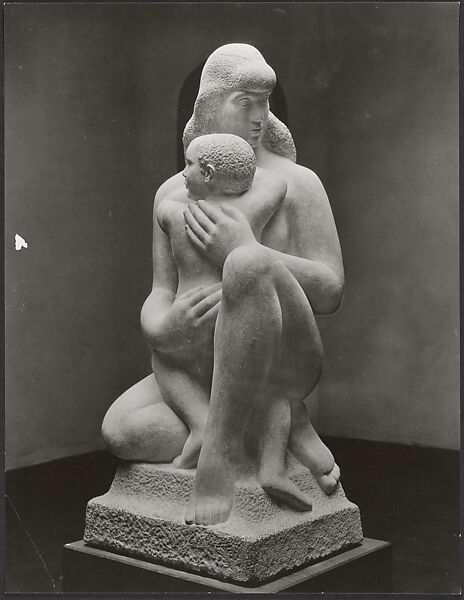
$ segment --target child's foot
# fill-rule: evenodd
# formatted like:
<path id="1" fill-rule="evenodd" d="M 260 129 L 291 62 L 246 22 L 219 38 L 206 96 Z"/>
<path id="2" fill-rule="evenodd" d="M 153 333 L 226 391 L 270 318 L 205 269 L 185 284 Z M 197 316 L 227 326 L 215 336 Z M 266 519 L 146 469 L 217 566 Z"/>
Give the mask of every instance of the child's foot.
<path id="1" fill-rule="evenodd" d="M 309 497 L 304 493 L 285 475 L 281 475 L 270 473 L 261 473 L 259 475 L 259 481 L 263 490 L 267 492 L 273 498 L 284 503 L 298 511 L 308 511 L 312 509 L 312 503 Z"/>
<path id="2" fill-rule="evenodd" d="M 340 477 L 340 470 L 337 464 L 335 462 L 333 469 L 328 473 L 318 476 L 314 475 L 320 486 L 329 496 L 336 488 Z"/>
<path id="3" fill-rule="evenodd" d="M 196 468 L 203 439 L 203 431 L 193 429 L 191 432 L 185 443 L 181 454 L 174 459 L 172 463 L 174 467 L 182 469 Z"/>
<path id="4" fill-rule="evenodd" d="M 327 447 L 322 441 L 311 425 L 305 428 L 296 428 L 291 431 L 289 442 L 289 448 L 296 458 L 305 466 L 310 469 L 312 473 L 322 490 L 329 495 L 336 489 L 340 476 L 340 469 L 335 463 L 333 455 Z"/>

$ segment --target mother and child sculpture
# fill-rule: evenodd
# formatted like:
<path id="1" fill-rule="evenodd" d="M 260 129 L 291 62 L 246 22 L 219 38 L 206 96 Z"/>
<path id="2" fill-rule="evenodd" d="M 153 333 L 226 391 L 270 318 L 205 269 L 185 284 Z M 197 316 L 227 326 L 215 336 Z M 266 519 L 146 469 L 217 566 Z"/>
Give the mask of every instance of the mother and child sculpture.
<path id="1" fill-rule="evenodd" d="M 344 279 L 339 241 L 327 196 L 319 178 L 310 170 L 296 164 L 294 144 L 288 129 L 269 110 L 269 97 L 276 82 L 275 73 L 256 49 L 245 44 L 229 44 L 214 51 L 204 66 L 194 113 L 185 130 L 186 168 L 160 186 L 154 201 L 153 288 L 140 313 L 142 328 L 151 347 L 153 373 L 125 392 L 110 408 L 103 423 L 103 436 L 110 450 L 125 461 L 172 462 L 178 468 L 197 467 L 194 496 L 185 521 L 206 524 L 227 520 L 232 504 L 234 484 L 248 447 L 256 450 L 260 485 L 268 492 L 305 511 L 312 503 L 285 475 L 284 458 L 287 448 L 312 471 L 325 493 L 332 493 L 340 475 L 331 453 L 311 425 L 303 400 L 313 391 L 320 377 L 323 357 L 321 341 L 314 314 L 334 313 L 341 301 Z M 217 134 L 232 134 L 247 142 L 234 138 Z"/>
<path id="2" fill-rule="evenodd" d="M 340 471 L 332 455 L 311 424 L 304 401 L 317 385 L 322 370 L 323 350 L 315 316 L 333 313 L 342 302 L 344 273 L 338 237 L 328 198 L 321 182 L 311 170 L 297 164 L 295 146 L 288 128 L 269 111 L 269 97 L 276 83 L 275 73 L 258 50 L 248 44 L 229 44 L 216 49 L 205 62 L 193 114 L 183 133 L 186 168 L 163 183 L 155 195 L 153 218 L 153 287 L 141 310 L 141 325 L 151 350 L 152 373 L 125 392 L 109 407 L 101 430 L 108 449 L 120 459 L 142 463 L 170 463 L 177 471 L 196 468 L 192 493 L 182 517 L 186 524 L 212 526 L 229 521 L 234 503 L 234 489 L 251 464 L 256 482 L 272 501 L 293 511 L 310 512 L 314 499 L 287 475 L 288 452 L 309 470 L 323 494 L 330 497 L 339 486 Z"/>

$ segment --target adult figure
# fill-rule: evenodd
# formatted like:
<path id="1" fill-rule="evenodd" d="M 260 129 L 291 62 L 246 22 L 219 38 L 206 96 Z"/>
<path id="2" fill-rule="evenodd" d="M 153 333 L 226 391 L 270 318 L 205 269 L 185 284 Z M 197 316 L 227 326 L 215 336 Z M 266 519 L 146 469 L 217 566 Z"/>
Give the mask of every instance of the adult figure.
<path id="1" fill-rule="evenodd" d="M 313 172 L 296 164 L 294 144 L 288 129 L 269 112 L 268 98 L 275 84 L 275 74 L 256 49 L 244 44 L 229 44 L 216 50 L 205 64 L 193 115 L 184 132 L 185 147 L 197 136 L 210 133 L 231 133 L 246 139 L 255 151 L 257 167 L 270 174 L 277 173 L 286 181 L 287 193 L 278 211 L 264 228 L 259 243 L 245 220 L 194 205 L 186 215 L 186 230 L 192 245 L 222 270 L 222 297 L 214 297 L 218 288 L 199 290 L 194 299 L 176 297 L 176 274 L 168 245 L 155 218 L 154 223 L 154 286 L 142 310 L 142 326 L 152 346 L 154 364 L 174 347 L 188 354 L 202 339 L 212 350 L 212 363 L 206 350 L 193 350 L 205 354 L 204 369 L 196 367 L 211 390 L 207 423 L 199 457 L 193 496 L 185 520 L 206 525 L 226 520 L 231 512 L 234 486 L 244 454 L 245 433 L 264 432 L 259 441 L 260 471 L 264 488 L 279 495 L 279 475 L 273 466 L 281 463 L 282 438 L 295 456 L 310 468 L 322 488 L 329 494 L 337 484 L 339 472 L 332 455 L 312 427 L 302 400 L 315 388 L 322 368 L 322 346 L 314 315 L 334 313 L 342 298 L 344 278 L 340 247 L 330 206 L 322 184 Z M 108 411 L 102 432 L 110 449 L 123 459 L 168 462 L 187 453 L 185 446 L 193 442 L 179 412 L 177 416 L 167 405 L 152 374 L 122 395 Z M 162 185 L 155 196 L 155 209 L 169 193 L 183 193 L 183 174 L 177 174 Z M 205 319 L 199 307 L 207 305 L 210 318 Z"/>

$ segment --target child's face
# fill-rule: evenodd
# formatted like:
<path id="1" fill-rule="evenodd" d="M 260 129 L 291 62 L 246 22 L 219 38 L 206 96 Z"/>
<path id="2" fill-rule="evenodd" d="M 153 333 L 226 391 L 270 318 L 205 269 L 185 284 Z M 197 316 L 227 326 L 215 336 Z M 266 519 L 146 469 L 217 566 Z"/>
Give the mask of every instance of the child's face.
<path id="1" fill-rule="evenodd" d="M 205 174 L 202 170 L 199 162 L 198 155 L 194 142 L 192 142 L 186 151 L 185 158 L 186 166 L 182 173 L 185 179 L 185 186 L 187 190 L 187 195 L 190 200 L 197 200 L 205 197 L 205 194 L 207 190 L 205 179 Z"/>

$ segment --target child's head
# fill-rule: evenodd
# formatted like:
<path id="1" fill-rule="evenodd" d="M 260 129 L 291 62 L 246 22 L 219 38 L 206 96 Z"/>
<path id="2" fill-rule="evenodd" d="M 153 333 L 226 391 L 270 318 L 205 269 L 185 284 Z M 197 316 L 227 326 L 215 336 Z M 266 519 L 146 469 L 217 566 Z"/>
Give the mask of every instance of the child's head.
<path id="1" fill-rule="evenodd" d="M 186 166 L 183 173 L 189 198 L 195 200 L 219 193 L 229 195 L 240 195 L 251 187 L 256 168 L 256 159 L 252 148 L 244 139 L 232 134 L 208 134 L 194 139 L 188 147 L 185 154 Z"/>

